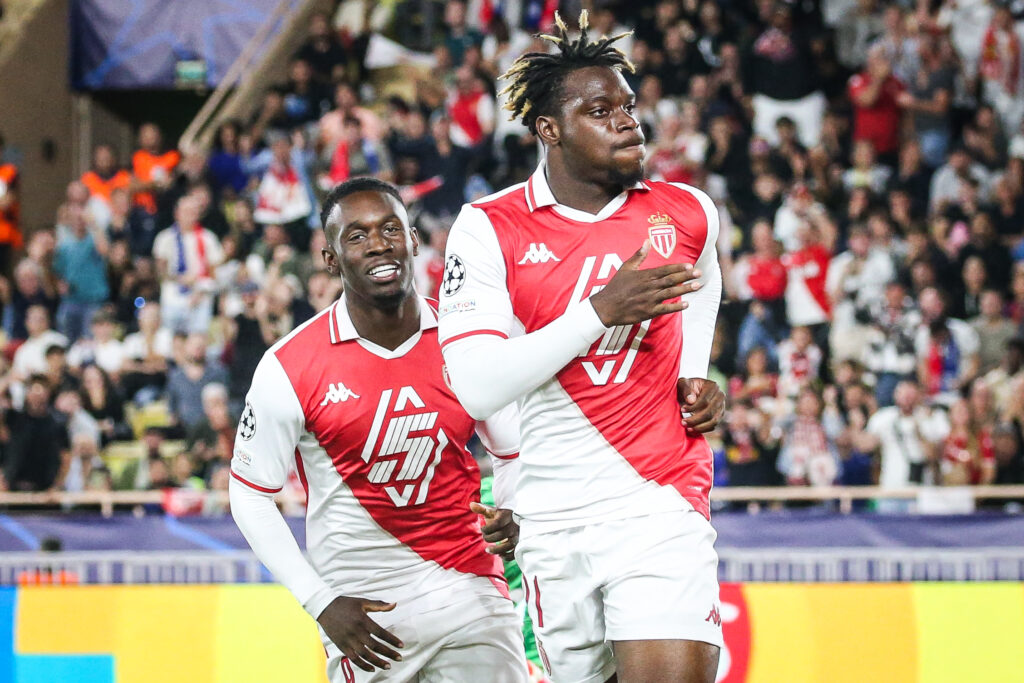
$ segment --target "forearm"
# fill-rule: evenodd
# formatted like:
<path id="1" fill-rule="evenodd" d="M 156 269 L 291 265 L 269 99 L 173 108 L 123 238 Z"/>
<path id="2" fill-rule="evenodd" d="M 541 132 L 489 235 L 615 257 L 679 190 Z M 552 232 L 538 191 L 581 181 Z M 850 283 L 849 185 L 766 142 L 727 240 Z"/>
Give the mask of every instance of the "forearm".
<path id="1" fill-rule="evenodd" d="M 711 349 L 714 337 L 722 289 L 722 278 L 718 264 L 714 263 L 711 270 L 705 275 L 705 285 L 699 290 L 683 298 L 690 304 L 682 313 L 683 345 L 679 373 L 679 377 L 692 378 L 706 378 L 710 361 Z"/>
<path id="2" fill-rule="evenodd" d="M 315 620 L 336 596 L 332 590 L 307 561 L 271 496 L 254 490 L 232 478 L 229 489 L 231 511 L 237 525 L 258 558 L 269 569 L 276 579 L 290 591 Z"/>
<path id="3" fill-rule="evenodd" d="M 597 340 L 608 329 L 602 324 L 589 300 L 573 306 L 563 315 L 539 330 L 519 337 L 503 339 L 494 335 L 478 334 L 447 344 L 443 350 L 453 389 L 463 406 L 472 417 L 479 420 L 486 419 L 505 406 L 549 380 L 572 360 Z"/>

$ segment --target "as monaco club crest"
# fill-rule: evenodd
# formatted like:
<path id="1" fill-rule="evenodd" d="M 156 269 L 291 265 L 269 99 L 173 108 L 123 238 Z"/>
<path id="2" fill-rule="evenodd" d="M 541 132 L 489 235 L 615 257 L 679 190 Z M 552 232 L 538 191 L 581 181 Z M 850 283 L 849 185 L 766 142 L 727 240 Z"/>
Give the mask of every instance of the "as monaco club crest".
<path id="1" fill-rule="evenodd" d="M 675 226 L 669 223 L 670 219 L 666 214 L 659 213 L 650 216 L 648 220 L 651 225 L 649 229 L 649 235 L 652 246 L 656 252 L 664 258 L 668 259 L 676 247 L 676 231 Z"/>

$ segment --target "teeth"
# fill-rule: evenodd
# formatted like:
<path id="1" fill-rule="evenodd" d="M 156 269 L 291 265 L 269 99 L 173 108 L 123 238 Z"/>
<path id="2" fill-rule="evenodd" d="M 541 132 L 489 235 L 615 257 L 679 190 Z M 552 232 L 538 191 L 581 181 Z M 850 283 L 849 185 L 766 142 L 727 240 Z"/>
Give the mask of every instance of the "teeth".
<path id="1" fill-rule="evenodd" d="M 385 276 L 397 271 L 397 267 L 393 265 L 383 265 L 371 269 L 370 274 L 372 276 Z"/>

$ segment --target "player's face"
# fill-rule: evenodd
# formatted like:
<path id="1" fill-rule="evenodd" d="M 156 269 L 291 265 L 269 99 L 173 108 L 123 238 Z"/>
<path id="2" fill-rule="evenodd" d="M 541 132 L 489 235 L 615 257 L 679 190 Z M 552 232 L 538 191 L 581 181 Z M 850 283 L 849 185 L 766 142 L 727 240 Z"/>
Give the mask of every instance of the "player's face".
<path id="1" fill-rule="evenodd" d="M 349 195 L 334 208 L 327 223 L 328 246 L 322 252 L 330 273 L 340 274 L 350 295 L 378 305 L 393 307 L 413 292 L 413 257 L 416 253 L 418 245 L 414 232 L 409 227 L 407 212 L 401 202 L 386 193 L 365 191 Z"/>
<path id="2" fill-rule="evenodd" d="M 634 112 L 636 97 L 618 70 L 605 67 L 588 67 L 574 72 L 565 80 L 562 110 L 556 123 L 558 143 L 571 166 L 583 177 L 596 183 L 631 185 L 642 179 L 644 171 L 645 139 Z"/>

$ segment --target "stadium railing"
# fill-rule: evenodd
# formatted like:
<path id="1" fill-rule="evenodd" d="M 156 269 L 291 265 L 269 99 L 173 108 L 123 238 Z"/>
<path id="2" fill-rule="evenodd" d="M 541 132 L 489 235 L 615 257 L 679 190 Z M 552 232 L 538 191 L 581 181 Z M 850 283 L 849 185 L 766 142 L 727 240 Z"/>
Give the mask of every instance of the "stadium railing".
<path id="1" fill-rule="evenodd" d="M 752 512 L 764 503 L 809 502 L 834 502 L 839 513 L 848 514 L 852 512 L 856 501 L 885 500 L 921 501 L 935 498 L 963 502 L 1024 500 L 1024 485 L 988 486 L 936 487 L 927 486 L 896 488 L 884 488 L 875 486 L 853 487 L 715 487 L 711 494 L 711 502 L 734 503 L 748 503 Z M 124 491 L 48 492 L 35 493 L 15 492 L 0 493 L 0 506 L 12 509 L 31 507 L 78 508 L 98 508 L 103 515 L 110 516 L 117 506 L 161 505 L 166 495 L 162 490 L 149 491 Z M 200 495 L 211 496 L 221 503 L 228 501 L 225 491 L 210 491 Z M 302 498 L 280 493 L 277 499 L 282 502 L 302 504 Z"/>

